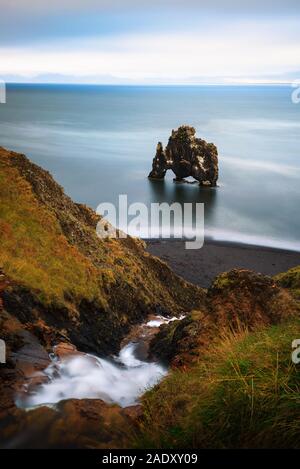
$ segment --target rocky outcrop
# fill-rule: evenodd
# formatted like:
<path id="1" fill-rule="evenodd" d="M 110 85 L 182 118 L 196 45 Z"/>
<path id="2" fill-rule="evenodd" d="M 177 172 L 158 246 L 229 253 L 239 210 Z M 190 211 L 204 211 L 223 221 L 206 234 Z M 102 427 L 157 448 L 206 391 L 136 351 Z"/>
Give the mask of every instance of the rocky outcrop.
<path id="1" fill-rule="evenodd" d="M 0 416 L 2 411 L 7 407 L 14 406 L 14 395 L 24 383 L 37 372 L 44 369 L 49 365 L 50 361 L 48 354 L 44 347 L 40 344 L 39 339 L 26 328 L 18 319 L 15 315 L 6 311 L 3 299 L 4 292 L 11 287 L 11 282 L 2 272 L 0 286 L 0 338 L 5 341 L 6 349 L 6 363 L 0 366 Z"/>
<path id="2" fill-rule="evenodd" d="M 240 326 L 252 329 L 258 326 L 267 326 L 279 323 L 297 314 L 299 310 L 298 305 L 288 291 L 280 287 L 273 278 L 247 270 L 241 269 L 234 269 L 218 276 L 209 289 L 207 296 L 210 314 L 220 326 L 229 326 L 237 330 Z"/>
<path id="3" fill-rule="evenodd" d="M 134 428 L 136 416 L 131 417 L 129 410 L 122 409 L 115 405 L 109 405 L 98 399 L 69 399 L 58 403 L 55 409 L 43 406 L 34 409 L 28 412 L 21 409 L 13 408 L 1 416 L 0 429 L 0 449 L 12 448 L 51 449 L 65 448 L 70 449 L 105 448 L 110 449 L 127 447 L 130 433 Z"/>
<path id="4" fill-rule="evenodd" d="M 6 313 L 2 311 L 0 322 L 2 336 L 6 341 L 8 349 L 8 362 L 0 367 L 0 448 L 114 448 L 126 446 L 129 435 L 139 417 L 140 409 L 135 406 L 122 409 L 116 405 L 110 405 L 99 399 L 70 399 L 60 402 L 53 408 L 42 406 L 29 411 L 17 407 L 15 402 L 24 396 L 24 391 L 28 392 L 32 388 L 48 380 L 43 371 L 50 363 L 48 353 L 33 334 L 25 330 L 22 324 Z M 55 348 L 58 357 L 63 357 L 69 354 L 80 354 L 72 344 L 62 343 Z"/>
<path id="5" fill-rule="evenodd" d="M 187 177 L 191 176 L 198 181 L 200 185 L 205 185 L 216 186 L 218 178 L 218 152 L 216 147 L 213 143 L 208 143 L 204 140 L 195 137 L 196 131 L 193 127 L 187 126 L 180 126 L 177 130 L 173 130 L 165 150 L 161 142 L 158 143 L 155 156 L 153 160 L 152 170 L 148 177 L 152 179 L 164 179 L 167 170 L 172 170 L 176 177 L 176 181 L 180 181 Z"/>
<path id="6" fill-rule="evenodd" d="M 26 325 L 4 310 L 0 302 L 0 324 L 1 338 L 5 340 L 7 349 L 7 362 L 0 365 L 0 449 L 15 448 L 117 448 L 126 446 L 131 431 L 133 431 L 140 415 L 140 406 L 134 406 L 123 409 L 116 405 L 110 405 L 99 399 L 70 399 L 60 402 L 53 408 L 42 406 L 29 411 L 16 406 L 16 402 L 22 399 L 29 390 L 47 381 L 44 369 L 51 363 L 46 349 L 40 342 L 41 331 L 36 328 L 33 334 Z M 84 355 L 77 351 L 74 345 L 62 342 L 57 344 L 54 351 L 58 358 L 74 355 Z M 10 284 L 9 280 L 3 275 L 2 280 L 6 287 Z"/>
<path id="7" fill-rule="evenodd" d="M 234 269 L 218 276 L 208 290 L 205 307 L 200 311 L 193 311 L 183 320 L 161 326 L 160 331 L 153 339 L 149 346 L 153 355 L 159 357 L 175 366 L 190 366 L 202 351 L 214 343 L 223 331 L 229 328 L 232 331 L 253 330 L 259 327 L 264 327 L 278 324 L 299 314 L 299 305 L 287 290 L 280 287 L 274 279 L 248 270 Z"/>
<path id="8" fill-rule="evenodd" d="M 170 363 L 174 366 L 179 367 L 183 367 L 191 364 L 198 355 L 199 350 L 207 347 L 213 337 L 213 329 L 211 320 L 206 312 L 194 311 L 181 321 L 175 321 L 161 326 L 159 331 L 154 337 L 150 343 L 150 352 L 152 356 L 157 357 L 165 363 Z"/>

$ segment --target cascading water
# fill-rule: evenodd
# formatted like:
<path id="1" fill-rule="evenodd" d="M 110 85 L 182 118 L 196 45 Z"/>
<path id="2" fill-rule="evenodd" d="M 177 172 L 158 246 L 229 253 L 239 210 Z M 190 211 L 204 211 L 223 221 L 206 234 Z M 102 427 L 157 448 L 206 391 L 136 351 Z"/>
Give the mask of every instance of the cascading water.
<path id="1" fill-rule="evenodd" d="M 101 399 L 109 403 L 116 403 L 123 407 L 136 404 L 139 398 L 145 391 L 159 382 L 167 373 L 167 369 L 159 363 L 140 360 L 135 353 L 139 342 L 130 342 L 121 349 L 118 356 L 111 359 L 104 359 L 88 354 L 80 354 L 67 356 L 59 360 L 54 356 L 51 363 L 43 372 L 47 379 L 46 382 L 25 393 L 17 399 L 17 406 L 24 408 L 30 408 L 41 405 L 53 405 L 62 400 L 73 398 L 82 399 L 86 398 L 95 399 Z M 147 328 L 157 327 L 163 323 L 167 323 L 178 318 L 166 318 L 159 316 L 143 325 Z"/>

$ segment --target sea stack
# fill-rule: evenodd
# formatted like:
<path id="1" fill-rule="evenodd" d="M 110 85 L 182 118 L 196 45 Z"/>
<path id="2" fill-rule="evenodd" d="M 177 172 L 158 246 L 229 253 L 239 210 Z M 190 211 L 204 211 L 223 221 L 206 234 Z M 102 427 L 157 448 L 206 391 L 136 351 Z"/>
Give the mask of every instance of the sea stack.
<path id="1" fill-rule="evenodd" d="M 194 127 L 184 125 L 175 130 L 173 130 L 165 150 L 161 142 L 157 143 L 156 153 L 153 160 L 152 169 L 148 177 L 151 179 L 159 180 L 164 178 L 167 170 L 171 169 L 176 176 L 175 181 L 181 182 L 187 177 L 191 176 L 198 181 L 200 185 L 205 185 L 216 186 L 218 178 L 218 154 L 217 147 L 212 143 L 207 143 L 205 140 L 195 137 L 196 131 Z"/>

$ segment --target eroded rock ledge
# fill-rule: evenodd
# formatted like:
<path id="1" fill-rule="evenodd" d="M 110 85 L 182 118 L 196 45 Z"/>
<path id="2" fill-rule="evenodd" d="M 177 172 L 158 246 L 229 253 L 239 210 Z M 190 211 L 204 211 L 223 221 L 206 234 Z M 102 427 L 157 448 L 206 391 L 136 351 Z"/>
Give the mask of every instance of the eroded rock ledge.
<path id="1" fill-rule="evenodd" d="M 150 351 L 152 355 L 176 367 L 182 367 L 191 366 L 208 347 L 219 339 L 226 328 L 236 332 L 243 330 L 251 331 L 281 323 L 299 315 L 299 305 L 288 291 L 280 286 L 273 278 L 244 269 L 234 269 L 218 276 L 207 291 L 205 306 L 200 311 L 195 310 L 181 321 L 176 321 L 161 326 L 158 334 L 154 336 L 150 344 Z"/>
<path id="2" fill-rule="evenodd" d="M 208 143 L 204 140 L 195 137 L 196 131 L 194 127 L 184 125 L 175 130 L 173 130 L 165 150 L 161 142 L 158 143 L 155 156 L 153 160 L 152 169 L 148 177 L 151 179 L 164 179 L 167 170 L 171 169 L 174 173 L 176 177 L 175 181 L 181 181 L 185 178 L 191 176 L 198 181 L 200 185 L 205 185 L 216 186 L 218 178 L 218 154 L 217 147 L 212 143 Z"/>

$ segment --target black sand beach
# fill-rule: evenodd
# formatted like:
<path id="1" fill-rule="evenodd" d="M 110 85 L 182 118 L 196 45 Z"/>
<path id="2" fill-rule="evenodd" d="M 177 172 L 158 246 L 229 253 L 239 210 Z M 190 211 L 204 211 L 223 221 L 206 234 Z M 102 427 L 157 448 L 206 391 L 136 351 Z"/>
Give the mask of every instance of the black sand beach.
<path id="1" fill-rule="evenodd" d="M 300 253 L 264 247 L 206 240 L 202 249 L 196 250 L 186 250 L 184 240 L 151 240 L 147 241 L 147 248 L 149 252 L 167 262 L 176 273 L 191 282 L 205 288 L 209 287 L 213 279 L 220 273 L 236 268 L 249 269 L 263 274 L 272 276 L 296 266 L 300 264 Z"/>

